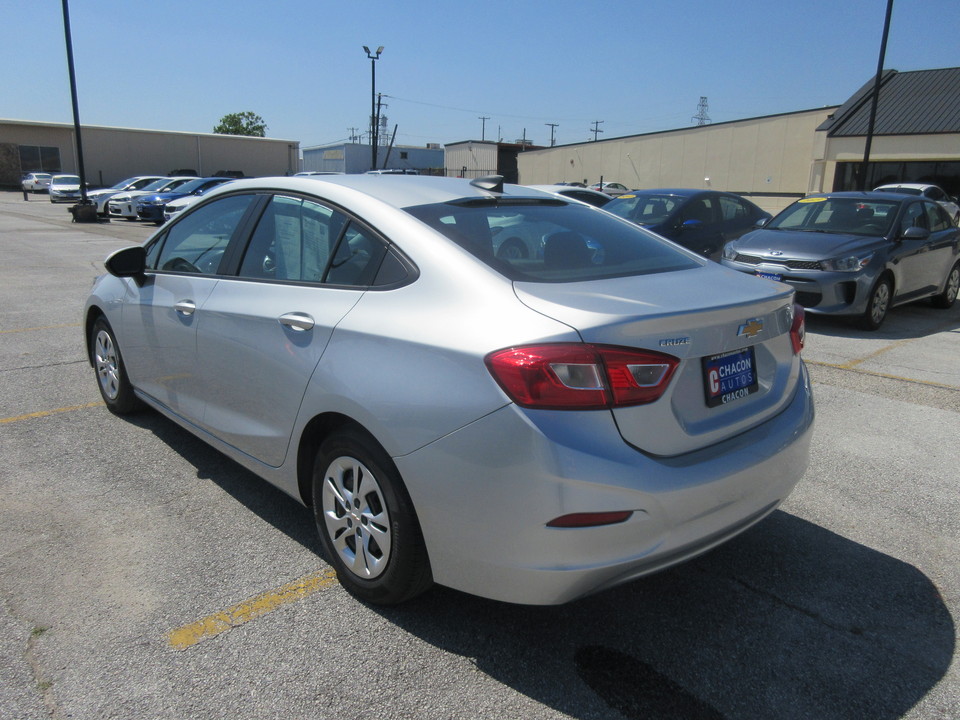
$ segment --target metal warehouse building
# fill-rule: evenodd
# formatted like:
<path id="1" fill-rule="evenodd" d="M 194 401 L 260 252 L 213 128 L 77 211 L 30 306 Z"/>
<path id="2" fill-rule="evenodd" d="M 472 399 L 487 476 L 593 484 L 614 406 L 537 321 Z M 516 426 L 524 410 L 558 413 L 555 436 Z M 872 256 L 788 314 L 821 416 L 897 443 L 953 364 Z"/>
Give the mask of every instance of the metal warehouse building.
<path id="1" fill-rule="evenodd" d="M 371 146 L 357 143 L 341 143 L 329 145 L 308 147 L 303 149 L 302 171 L 336 172 L 349 174 L 362 173 L 371 169 Z M 380 145 L 377 149 L 377 168 L 415 170 L 422 174 L 441 174 L 444 163 L 444 153 L 439 145 L 429 145 L 425 147 Z"/>
<path id="2" fill-rule="evenodd" d="M 678 187 L 705 188 L 735 192 L 747 196 L 766 209 L 774 212 L 807 193 L 858 188 L 873 86 L 873 78 L 842 105 L 743 120 L 528 151 L 518 155 L 520 181 L 526 184 L 614 181 L 636 188 Z M 939 185 L 952 195 L 960 195 L 960 68 L 906 72 L 887 70 L 883 75 L 866 184 L 868 189 L 887 182 L 931 182 Z"/>
<path id="3" fill-rule="evenodd" d="M 191 133 L 81 125 L 86 180 L 89 184 L 108 186 L 134 175 L 145 174 L 163 175 L 175 170 L 191 170 L 202 176 L 224 171 L 239 171 L 248 176 L 287 175 L 296 173 L 299 163 L 299 141 L 205 133 Z M 78 173 L 75 130 L 72 124 L 8 120 L 0 119 L 0 186 L 19 186 L 22 174 L 33 171 Z"/>

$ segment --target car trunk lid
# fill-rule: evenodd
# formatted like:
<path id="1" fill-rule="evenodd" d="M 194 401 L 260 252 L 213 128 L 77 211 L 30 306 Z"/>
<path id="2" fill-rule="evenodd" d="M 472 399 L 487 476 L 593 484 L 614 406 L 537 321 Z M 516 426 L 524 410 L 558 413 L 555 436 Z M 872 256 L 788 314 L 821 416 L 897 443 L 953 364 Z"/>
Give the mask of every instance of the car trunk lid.
<path id="1" fill-rule="evenodd" d="M 529 307 L 576 329 L 584 342 L 657 351 L 675 356 L 681 361 L 665 394 L 649 404 L 613 408 L 613 413 L 624 441 L 652 455 L 673 456 L 695 451 L 734 436 L 777 414 L 789 403 L 800 372 L 799 357 L 794 353 L 789 335 L 793 316 L 793 291 L 787 286 L 760 280 L 711 264 L 690 270 L 576 283 L 514 283 L 518 298 Z"/>

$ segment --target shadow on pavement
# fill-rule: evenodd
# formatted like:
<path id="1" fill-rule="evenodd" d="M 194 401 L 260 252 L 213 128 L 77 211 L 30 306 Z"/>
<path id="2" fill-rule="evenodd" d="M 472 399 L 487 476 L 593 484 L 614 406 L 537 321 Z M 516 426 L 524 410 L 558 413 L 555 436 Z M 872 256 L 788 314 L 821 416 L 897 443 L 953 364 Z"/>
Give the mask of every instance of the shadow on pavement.
<path id="1" fill-rule="evenodd" d="M 485 600 L 440 587 L 395 609 L 358 606 L 358 612 L 376 612 L 417 638 L 440 649 L 469 659 L 479 671 L 535 701 L 577 718 L 625 717 L 631 720 L 797 718 L 894 720 L 912 708 L 945 676 L 954 655 L 956 624 L 931 580 L 913 566 L 779 510 L 761 524 L 714 551 L 687 564 L 563 606 L 527 607 Z M 199 478 L 211 480 L 244 506 L 305 547 L 322 555 L 310 511 L 155 413 L 148 412 L 130 419 L 154 433 L 196 467 Z"/>

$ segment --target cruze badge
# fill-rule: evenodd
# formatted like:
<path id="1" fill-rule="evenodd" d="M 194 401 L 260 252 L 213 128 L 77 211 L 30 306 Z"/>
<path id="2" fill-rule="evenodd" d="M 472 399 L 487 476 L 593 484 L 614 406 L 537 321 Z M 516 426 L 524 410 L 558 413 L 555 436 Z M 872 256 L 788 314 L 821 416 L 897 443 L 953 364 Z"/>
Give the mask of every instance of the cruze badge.
<path id="1" fill-rule="evenodd" d="M 758 318 L 749 320 L 745 323 L 740 325 L 738 331 L 737 335 L 752 338 L 756 337 L 763 329 L 763 324 L 762 320 Z"/>
<path id="2" fill-rule="evenodd" d="M 657 344 L 661 347 L 666 347 L 686 345 L 690 343 L 690 337 L 677 337 L 679 338 L 674 338 L 660 339 Z"/>

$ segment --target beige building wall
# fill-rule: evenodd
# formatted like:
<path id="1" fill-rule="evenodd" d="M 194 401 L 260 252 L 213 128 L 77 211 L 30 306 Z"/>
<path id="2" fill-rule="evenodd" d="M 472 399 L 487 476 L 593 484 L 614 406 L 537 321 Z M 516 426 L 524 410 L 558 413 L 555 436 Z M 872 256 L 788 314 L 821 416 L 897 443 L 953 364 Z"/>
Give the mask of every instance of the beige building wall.
<path id="1" fill-rule="evenodd" d="M 222 170 L 239 170 L 248 176 L 264 176 L 294 174 L 298 169 L 299 141 L 201 133 L 187 133 L 94 126 L 81 126 L 85 170 L 88 183 L 110 185 L 130 176 L 141 174 L 164 174 L 177 169 L 193 169 L 200 175 L 210 175 Z M 0 144 L 31 145 L 59 147 L 63 172 L 78 172 L 73 125 L 5 120 L 0 120 Z"/>
<path id="2" fill-rule="evenodd" d="M 808 191 L 814 161 L 818 159 L 816 129 L 836 108 L 820 109 L 700 127 L 529 151 L 519 155 L 520 181 L 525 184 L 544 184 L 576 181 L 580 182 L 615 181 L 634 188 L 708 188 L 745 194 L 766 210 L 779 210 Z"/>

